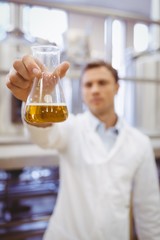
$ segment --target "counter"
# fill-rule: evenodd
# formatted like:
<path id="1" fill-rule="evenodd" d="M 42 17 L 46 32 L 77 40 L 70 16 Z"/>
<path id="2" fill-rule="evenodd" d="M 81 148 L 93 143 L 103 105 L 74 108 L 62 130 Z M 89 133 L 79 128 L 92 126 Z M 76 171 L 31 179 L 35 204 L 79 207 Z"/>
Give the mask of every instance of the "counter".
<path id="1" fill-rule="evenodd" d="M 151 138 L 151 142 L 153 147 L 156 159 L 160 159 L 160 138 Z"/>
<path id="2" fill-rule="evenodd" d="M 9 170 L 20 169 L 26 167 L 47 167 L 51 166 L 58 165 L 58 161 L 59 157 L 57 151 L 53 150 L 49 150 L 43 149 L 36 145 L 29 142 L 29 141 L 26 137 L 22 136 L 8 136 L 2 137 L 1 135 L 0 140 L 0 169 L 3 170 Z"/>

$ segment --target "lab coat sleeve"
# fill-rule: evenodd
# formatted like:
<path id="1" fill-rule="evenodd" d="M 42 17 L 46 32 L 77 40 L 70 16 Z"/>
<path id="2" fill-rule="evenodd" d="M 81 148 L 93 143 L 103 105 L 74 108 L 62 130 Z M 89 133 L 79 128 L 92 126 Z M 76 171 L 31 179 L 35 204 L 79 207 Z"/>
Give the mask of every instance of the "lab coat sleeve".
<path id="1" fill-rule="evenodd" d="M 148 141 L 145 150 L 144 156 L 141 163 L 136 172 L 134 180 L 133 189 L 133 209 L 136 231 L 139 240 L 160 240 L 160 193 L 158 177 L 158 173 L 155 160 L 154 154 L 149 139 Z"/>
<path id="2" fill-rule="evenodd" d="M 24 123 L 26 132 L 30 140 L 35 144 L 36 144 L 42 148 L 51 149 L 55 149 L 59 151 L 63 150 L 64 149 L 67 142 L 65 135 L 66 137 L 65 129 L 61 126 L 57 124 L 55 124 L 51 126 L 43 128 L 41 127 L 37 127 Z"/>

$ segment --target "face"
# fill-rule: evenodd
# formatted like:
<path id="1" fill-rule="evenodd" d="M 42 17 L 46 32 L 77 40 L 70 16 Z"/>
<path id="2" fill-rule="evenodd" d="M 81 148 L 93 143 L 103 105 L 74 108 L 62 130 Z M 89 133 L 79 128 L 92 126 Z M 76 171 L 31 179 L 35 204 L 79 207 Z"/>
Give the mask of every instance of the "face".
<path id="1" fill-rule="evenodd" d="M 91 69 L 86 70 L 82 77 L 82 97 L 84 102 L 88 107 L 93 114 L 97 117 L 100 117 L 106 114 L 112 114 L 114 111 L 114 98 L 118 90 L 119 86 L 119 85 L 114 78 L 111 71 L 106 68 L 106 67 L 102 66 Z"/>

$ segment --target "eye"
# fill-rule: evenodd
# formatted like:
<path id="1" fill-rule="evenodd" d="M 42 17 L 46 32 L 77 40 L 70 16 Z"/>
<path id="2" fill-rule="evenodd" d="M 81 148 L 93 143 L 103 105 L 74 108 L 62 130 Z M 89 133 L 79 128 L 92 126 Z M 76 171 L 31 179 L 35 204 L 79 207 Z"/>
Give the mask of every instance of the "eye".
<path id="1" fill-rule="evenodd" d="M 92 87 L 92 83 L 91 82 L 87 82 L 87 84 L 86 82 L 84 86 L 87 88 L 91 88 Z"/>
<path id="2" fill-rule="evenodd" d="M 101 86 L 103 86 L 108 84 L 108 82 L 104 80 L 101 80 L 97 83 Z"/>

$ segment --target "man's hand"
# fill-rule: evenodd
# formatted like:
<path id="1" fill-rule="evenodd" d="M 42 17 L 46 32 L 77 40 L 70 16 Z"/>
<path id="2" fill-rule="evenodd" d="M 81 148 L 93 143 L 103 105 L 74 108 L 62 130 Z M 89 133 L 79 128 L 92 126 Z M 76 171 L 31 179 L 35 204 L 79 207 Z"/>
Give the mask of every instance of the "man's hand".
<path id="1" fill-rule="evenodd" d="M 13 68 L 8 75 L 7 87 L 11 90 L 12 94 L 18 99 L 22 101 L 26 102 L 28 96 L 32 87 L 33 80 L 35 77 L 40 78 L 43 69 L 43 65 L 36 61 L 32 56 L 27 55 L 22 58 L 23 59 L 17 60 L 15 60 L 13 64 Z M 69 63 L 67 62 L 62 62 L 58 67 L 58 71 L 60 75 L 60 78 L 64 77 L 66 73 L 69 68 Z"/>

